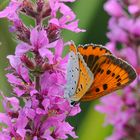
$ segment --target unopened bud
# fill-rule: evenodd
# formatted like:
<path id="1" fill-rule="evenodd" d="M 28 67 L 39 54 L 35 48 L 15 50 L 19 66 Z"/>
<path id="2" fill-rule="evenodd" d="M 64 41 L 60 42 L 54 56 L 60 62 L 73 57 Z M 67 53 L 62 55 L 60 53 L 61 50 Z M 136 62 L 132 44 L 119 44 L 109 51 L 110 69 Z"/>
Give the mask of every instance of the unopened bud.
<path id="1" fill-rule="evenodd" d="M 21 58 L 21 60 L 26 66 L 27 67 L 32 70 L 36 67 L 35 66 L 33 62 L 25 55 L 24 54 Z"/>
<path id="2" fill-rule="evenodd" d="M 35 7 L 34 9 L 35 5 L 29 0 L 24 0 L 23 3 L 23 7 L 22 11 L 26 13 L 28 15 L 35 18 L 37 14 L 35 10 L 34 12 Z"/>
<path id="3" fill-rule="evenodd" d="M 60 37 L 60 30 L 58 26 L 54 24 L 49 24 L 48 28 L 46 29 L 47 31 L 48 36 L 49 40 L 50 43 L 55 41 L 59 39 Z"/>
<path id="4" fill-rule="evenodd" d="M 45 4 L 44 1 L 45 0 L 38 0 L 37 3 L 37 12 L 42 12 L 44 4 Z"/>
<path id="5" fill-rule="evenodd" d="M 45 64 L 42 64 L 42 66 L 41 70 L 44 72 L 47 70 L 53 69 L 53 66 L 47 63 L 43 63 Z"/>
<path id="6" fill-rule="evenodd" d="M 48 1 L 44 4 L 42 17 L 45 18 L 51 15 L 51 9 Z"/>

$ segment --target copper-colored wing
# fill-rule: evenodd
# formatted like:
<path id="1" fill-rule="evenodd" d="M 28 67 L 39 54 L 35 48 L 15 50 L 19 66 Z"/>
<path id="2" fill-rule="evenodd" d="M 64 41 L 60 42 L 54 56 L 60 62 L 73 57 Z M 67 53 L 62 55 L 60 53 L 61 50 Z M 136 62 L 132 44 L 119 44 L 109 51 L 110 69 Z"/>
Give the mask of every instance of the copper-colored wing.
<path id="1" fill-rule="evenodd" d="M 79 52 L 77 52 L 76 46 L 72 43 L 71 42 L 70 48 L 69 59 L 67 69 L 67 82 L 64 94 L 66 96 L 64 97 L 73 101 L 79 101 L 83 96 L 89 89 L 90 88 L 92 83 L 93 83 L 93 75 L 89 68 L 88 68 L 86 63 L 85 63 L 83 58 Z"/>
<path id="2" fill-rule="evenodd" d="M 86 63 L 84 61 L 82 56 L 78 53 L 77 56 L 78 54 L 79 64 L 79 78 L 76 91 L 70 98 L 72 101 L 79 101 L 89 89 L 91 86 L 93 82 L 93 75 L 89 68 L 88 68 Z"/>
<path id="3" fill-rule="evenodd" d="M 111 52 L 101 45 L 92 44 L 88 44 L 83 46 L 81 45 L 79 45 L 78 48 L 77 47 L 79 53 L 83 56 L 84 60 L 87 64 L 87 65 L 94 74 L 95 68 L 93 67 L 96 62 L 100 57 L 101 56 L 105 54 L 111 54 Z"/>
<path id="4" fill-rule="evenodd" d="M 70 48 L 70 53 L 71 51 L 74 52 L 76 55 L 77 53 L 77 49 L 74 43 L 72 42 L 71 41 Z"/>
<path id="5" fill-rule="evenodd" d="M 94 64 L 95 69 L 94 76 L 94 80 L 91 87 L 87 93 L 83 96 L 81 100 L 84 101 L 88 101 L 96 99 L 100 97 L 108 94 L 113 91 L 117 90 L 127 85 L 133 81 L 136 77 L 136 73 L 132 66 L 128 64 L 128 63 L 121 59 L 114 57 L 116 56 L 108 55 L 104 55 L 100 57 L 96 63 L 97 64 Z"/>

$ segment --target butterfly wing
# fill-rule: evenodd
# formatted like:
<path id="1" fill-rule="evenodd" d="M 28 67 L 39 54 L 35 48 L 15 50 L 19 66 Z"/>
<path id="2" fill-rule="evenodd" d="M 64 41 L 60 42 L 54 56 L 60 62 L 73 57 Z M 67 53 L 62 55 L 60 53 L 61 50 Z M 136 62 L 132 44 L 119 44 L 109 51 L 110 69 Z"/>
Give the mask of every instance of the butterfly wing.
<path id="1" fill-rule="evenodd" d="M 96 62 L 100 57 L 101 56 L 105 54 L 111 54 L 111 52 L 101 45 L 91 44 L 86 44 L 88 45 L 80 46 L 82 45 L 78 46 L 78 51 L 83 57 L 85 62 L 92 72 L 94 73 L 95 69 L 95 67 L 93 67 Z"/>
<path id="2" fill-rule="evenodd" d="M 84 61 L 82 56 L 78 53 L 76 48 L 74 44 L 71 44 L 70 47 L 69 59 L 68 63 L 67 72 L 67 82 L 65 91 L 64 96 L 69 99 L 73 101 L 79 101 L 82 97 L 89 89 L 93 81 L 93 75 L 89 68 L 88 68 L 86 63 Z"/>
<path id="3" fill-rule="evenodd" d="M 66 85 L 64 94 L 65 98 L 68 98 L 73 95 L 76 91 L 77 86 L 79 78 L 79 64 L 78 55 L 74 54 L 76 53 L 72 51 L 69 53 L 69 58 L 67 68 L 67 73 L 66 77 L 67 79 L 67 83 Z"/>
<path id="4" fill-rule="evenodd" d="M 89 68 L 88 69 L 86 62 L 85 64 L 83 57 L 79 54 L 81 53 L 78 53 L 79 69 L 79 78 L 76 90 L 74 93 L 74 95 L 70 97 L 72 101 L 79 101 L 89 89 L 91 87 L 93 80 L 93 75 Z"/>
<path id="5" fill-rule="evenodd" d="M 136 73 L 134 69 L 128 63 L 121 59 L 119 59 L 111 55 L 102 55 L 95 64 L 94 66 L 95 68 L 94 76 L 94 80 L 91 87 L 87 93 L 83 96 L 81 100 L 84 101 L 88 101 L 96 99 L 100 97 L 108 94 L 111 92 L 121 88 L 127 85 L 133 81 L 136 77 Z"/>
<path id="6" fill-rule="evenodd" d="M 77 54 L 77 49 L 74 43 L 75 42 L 71 42 L 70 47 L 70 51 L 75 52 L 73 53 Z"/>

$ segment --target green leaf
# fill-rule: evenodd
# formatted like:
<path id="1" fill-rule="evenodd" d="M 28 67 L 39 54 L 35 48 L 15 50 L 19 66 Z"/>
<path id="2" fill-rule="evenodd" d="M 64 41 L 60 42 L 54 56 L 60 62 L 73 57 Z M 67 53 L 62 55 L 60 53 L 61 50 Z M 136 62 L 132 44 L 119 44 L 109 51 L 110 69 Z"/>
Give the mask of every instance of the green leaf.
<path id="1" fill-rule="evenodd" d="M 0 3 L 0 10 L 2 10 L 9 2 L 9 0 L 3 0 L 5 1 L 2 0 Z"/>

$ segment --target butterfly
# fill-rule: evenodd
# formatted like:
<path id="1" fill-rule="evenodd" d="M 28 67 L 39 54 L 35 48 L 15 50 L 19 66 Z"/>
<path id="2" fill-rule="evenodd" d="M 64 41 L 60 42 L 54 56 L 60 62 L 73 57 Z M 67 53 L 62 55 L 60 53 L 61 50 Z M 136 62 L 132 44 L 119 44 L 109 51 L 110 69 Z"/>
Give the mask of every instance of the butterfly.
<path id="1" fill-rule="evenodd" d="M 134 81 L 136 77 L 136 73 L 133 67 L 125 61 L 121 59 L 116 57 L 107 49 L 101 45 L 88 44 L 84 46 L 80 45 L 76 48 L 75 44 L 71 42 L 70 47 L 69 58 L 68 62 L 67 71 L 67 81 L 66 88 L 64 94 L 66 98 L 71 100 L 72 101 L 76 102 L 77 101 L 87 101 L 94 100 L 98 98 L 108 94 L 114 91 L 122 88 Z"/>

